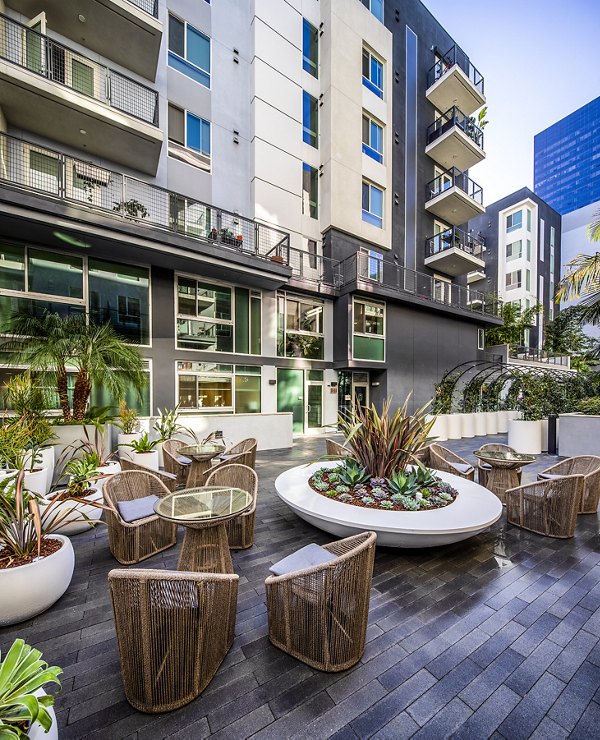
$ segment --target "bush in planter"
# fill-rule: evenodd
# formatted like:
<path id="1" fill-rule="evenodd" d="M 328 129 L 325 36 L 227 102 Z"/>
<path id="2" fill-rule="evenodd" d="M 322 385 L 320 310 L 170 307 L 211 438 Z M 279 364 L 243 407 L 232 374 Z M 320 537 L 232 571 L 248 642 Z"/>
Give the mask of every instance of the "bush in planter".
<path id="1" fill-rule="evenodd" d="M 62 669 L 56 666 L 51 667 L 41 659 L 42 653 L 28 645 L 21 639 L 16 639 L 0 664 L 0 737 L 7 740 L 14 738 L 18 740 L 29 737 L 32 725 L 37 722 L 47 733 L 52 725 L 52 718 L 47 709 L 54 705 L 54 697 L 40 692 L 44 685 L 51 683 L 60 686 L 59 675 L 63 673 Z"/>
<path id="2" fill-rule="evenodd" d="M 52 430 L 52 423 L 46 414 L 52 403 L 50 396 L 40 383 L 38 378 L 34 378 L 29 371 L 13 377 L 5 384 L 4 395 L 7 408 L 14 414 L 19 423 L 26 424 L 29 428 L 31 443 L 40 447 L 48 444 L 55 436 Z"/>
<path id="3" fill-rule="evenodd" d="M 588 415 L 600 415 L 600 396 L 591 397 L 585 398 L 579 401 L 577 405 L 577 410 L 582 413 Z"/>
<path id="4" fill-rule="evenodd" d="M 453 395 L 458 378 L 458 374 L 446 371 L 442 377 L 441 381 L 435 385 L 434 395 L 431 406 L 431 412 L 436 415 L 443 414 L 450 414 L 452 411 L 452 405 Z"/>
<path id="5" fill-rule="evenodd" d="M 139 454 L 149 453 L 155 451 L 155 448 L 159 442 L 159 440 L 155 440 L 151 441 L 147 432 L 144 432 L 138 440 L 134 440 L 125 446 L 131 447 L 133 451 Z"/>
<path id="6" fill-rule="evenodd" d="M 31 444 L 34 432 L 34 427 L 32 423 L 21 422 L 15 418 L 5 417 L 0 420 L 0 468 L 6 468 L 14 470 L 20 470 L 28 467 L 31 471 L 39 458 L 39 447 Z M 25 465 L 28 458 L 30 463 Z"/>
<path id="7" fill-rule="evenodd" d="M 179 422 L 179 415 L 180 403 L 173 409 L 166 409 L 162 410 L 158 408 L 159 415 L 153 426 L 159 438 L 157 442 L 163 442 L 171 439 L 179 432 L 185 432 L 186 430 Z"/>
<path id="8" fill-rule="evenodd" d="M 126 403 L 123 399 L 119 404 L 119 415 L 118 419 L 114 424 L 121 430 L 122 434 L 135 434 L 139 429 L 139 419 L 136 409 L 128 408 Z"/>

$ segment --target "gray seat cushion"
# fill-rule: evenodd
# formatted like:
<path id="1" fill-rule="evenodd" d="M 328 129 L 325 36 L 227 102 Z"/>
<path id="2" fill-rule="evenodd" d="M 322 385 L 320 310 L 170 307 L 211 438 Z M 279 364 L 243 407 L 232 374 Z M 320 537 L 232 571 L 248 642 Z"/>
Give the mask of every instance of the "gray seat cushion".
<path id="1" fill-rule="evenodd" d="M 220 461 L 225 461 L 223 462 L 237 458 L 239 453 L 237 454 L 224 454 L 220 455 L 217 459 Z"/>
<path id="2" fill-rule="evenodd" d="M 463 463 L 451 462 L 448 464 L 455 469 L 460 473 L 467 474 L 473 471 L 475 469 L 471 465 Z"/>
<path id="3" fill-rule="evenodd" d="M 188 465 L 192 463 L 191 459 L 185 456 L 177 456 L 177 462 L 181 464 L 182 465 Z"/>
<path id="4" fill-rule="evenodd" d="M 483 462 L 480 462 L 479 467 L 487 470 L 491 470 L 492 468 L 491 464 Z"/>
<path id="5" fill-rule="evenodd" d="M 148 517 L 154 514 L 154 504 L 158 501 L 158 497 L 154 495 L 151 495 L 129 501 L 122 501 L 117 503 L 121 518 L 126 522 L 131 522 Z"/>
<path id="6" fill-rule="evenodd" d="M 328 563 L 338 557 L 318 545 L 311 543 L 279 561 L 270 567 L 270 572 L 277 576 Z"/>
<path id="7" fill-rule="evenodd" d="M 539 479 L 546 479 L 548 480 L 555 479 L 563 477 L 563 476 L 555 474 L 545 473 L 539 473 L 538 476 Z"/>

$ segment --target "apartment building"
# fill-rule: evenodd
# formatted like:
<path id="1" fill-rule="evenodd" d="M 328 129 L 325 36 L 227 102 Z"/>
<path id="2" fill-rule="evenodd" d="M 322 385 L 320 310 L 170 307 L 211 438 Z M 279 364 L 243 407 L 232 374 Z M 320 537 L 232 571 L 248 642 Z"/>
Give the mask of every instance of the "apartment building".
<path id="1" fill-rule="evenodd" d="M 543 326 L 545 321 L 551 321 L 559 309 L 554 300 L 555 289 L 560 278 L 561 252 L 561 215 L 527 187 L 523 188 L 486 207 L 486 213 L 468 223 L 472 233 L 485 240 L 487 247 L 485 271 L 470 273 L 467 278 L 469 285 L 482 292 L 495 292 L 505 302 L 518 302 L 525 309 L 540 303 L 543 308 L 537 318 L 536 326 L 526 332 L 525 343 L 528 348 L 540 350 L 544 347 Z"/>
<path id="2" fill-rule="evenodd" d="M 275 447 L 291 422 L 295 433 L 314 433 L 335 422 L 339 407 L 393 395 L 398 403 L 412 390 L 415 404 L 426 402 L 444 369 L 479 356 L 484 326 L 497 323 L 497 301 L 476 294 L 466 283 L 466 273 L 485 269 L 487 251 L 463 225 L 484 210 L 482 193 L 469 172 L 484 156 L 483 135 L 473 115 L 485 102 L 483 77 L 456 43 L 418 0 L 285 0 L 82 0 L 74 7 L 58 0 L 0 0 L 0 321 L 6 327 L 14 310 L 87 312 L 94 321 L 107 321 L 143 351 L 150 379 L 142 414 L 179 402 L 186 413 L 253 431 Z"/>

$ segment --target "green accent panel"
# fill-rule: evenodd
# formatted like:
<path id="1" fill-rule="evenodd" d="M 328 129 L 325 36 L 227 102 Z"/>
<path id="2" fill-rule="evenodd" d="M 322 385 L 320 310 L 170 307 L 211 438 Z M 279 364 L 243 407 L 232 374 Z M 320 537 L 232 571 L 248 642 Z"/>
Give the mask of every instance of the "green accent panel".
<path id="1" fill-rule="evenodd" d="M 34 31 L 41 31 L 39 24 L 36 24 L 37 26 L 35 30 L 25 31 L 26 39 L 26 64 L 27 68 L 39 74 L 43 72 L 42 60 L 44 39 Z"/>
<path id="2" fill-rule="evenodd" d="M 235 413 L 260 413 L 261 409 L 261 376 L 236 375 L 235 380 Z"/>
<path id="3" fill-rule="evenodd" d="M 357 336 L 355 335 L 353 339 L 353 359 L 363 359 L 367 360 L 384 361 L 385 339 Z"/>
<path id="4" fill-rule="evenodd" d="M 23 246 L 6 244 L 0 244 L 0 289 L 17 290 L 22 292 L 25 288 L 25 259 Z"/>
<path id="5" fill-rule="evenodd" d="M 77 60 L 73 59 L 72 62 L 72 85 L 74 90 L 89 96 L 93 96 L 94 92 L 94 71 L 92 67 Z"/>
<path id="6" fill-rule="evenodd" d="M 249 354 L 249 290 L 241 288 L 235 288 L 235 351 L 244 354 Z"/>
<path id="7" fill-rule="evenodd" d="M 292 412 L 293 416 L 293 432 L 303 433 L 304 429 L 304 370 L 288 369 L 279 368 L 277 371 L 277 408 L 278 412 Z"/>
<path id="8" fill-rule="evenodd" d="M 251 298 L 250 303 L 250 354 L 259 355 L 261 354 L 261 300 L 258 298 Z"/>
<path id="9" fill-rule="evenodd" d="M 323 371 L 321 370 L 308 370 L 307 373 L 308 373 L 307 378 L 310 381 L 323 381 Z"/>
<path id="10" fill-rule="evenodd" d="M 140 416 L 150 416 L 150 385 L 148 382 L 141 392 L 141 402 L 137 392 L 129 383 L 124 396 L 128 407 L 136 409 Z M 119 401 L 112 398 L 104 387 L 94 386 L 90 396 L 90 406 L 112 406 L 115 415 L 118 415 L 119 405 Z"/>

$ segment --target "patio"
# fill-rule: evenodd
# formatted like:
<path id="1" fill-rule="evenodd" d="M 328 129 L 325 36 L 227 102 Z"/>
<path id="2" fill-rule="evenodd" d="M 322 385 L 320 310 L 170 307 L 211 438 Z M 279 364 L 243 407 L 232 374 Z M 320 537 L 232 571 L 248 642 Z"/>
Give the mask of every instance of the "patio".
<path id="1" fill-rule="evenodd" d="M 600 553 L 597 515 L 579 516 L 575 538 L 568 540 L 545 538 L 508 525 L 505 516 L 487 532 L 465 542 L 430 550 L 377 550 L 365 655 L 356 667 L 340 674 L 322 674 L 274 648 L 267 639 L 264 581 L 270 564 L 309 542 L 325 543 L 332 538 L 297 518 L 275 495 L 274 478 L 286 468 L 324 453 L 324 440 L 299 440 L 291 450 L 258 453 L 257 468 L 260 483 L 254 547 L 231 555 L 240 580 L 235 643 L 212 682 L 198 699 L 169 715 L 147 715 L 137 712 L 124 700 L 106 573 L 118 565 L 109 553 L 105 527 L 73 538 L 77 561 L 73 581 L 65 596 L 47 612 L 29 622 L 0 631 L 0 645 L 4 651 L 17 635 L 42 650 L 48 662 L 64 667 L 63 688 L 55 703 L 61 738 L 189 738 L 374 737 L 384 738 L 425 737 L 597 737 L 600 709 Z M 474 464 L 473 450 L 485 442 L 506 441 L 504 435 L 443 443 Z M 175 568 L 183 534 L 180 527 L 178 547 L 143 562 L 142 567 Z M 537 472 L 558 460 L 545 454 L 524 470 L 523 482 L 534 480 Z"/>

